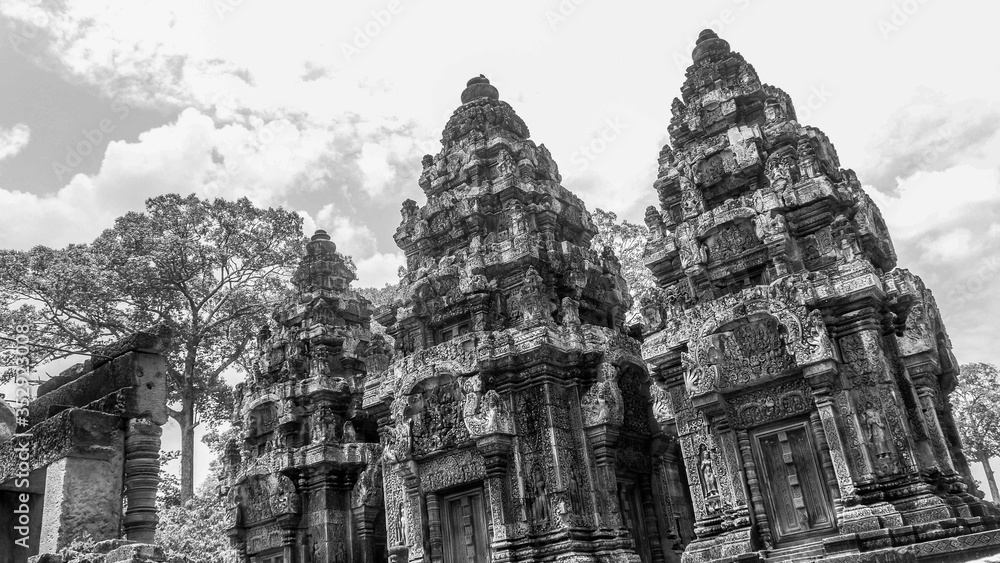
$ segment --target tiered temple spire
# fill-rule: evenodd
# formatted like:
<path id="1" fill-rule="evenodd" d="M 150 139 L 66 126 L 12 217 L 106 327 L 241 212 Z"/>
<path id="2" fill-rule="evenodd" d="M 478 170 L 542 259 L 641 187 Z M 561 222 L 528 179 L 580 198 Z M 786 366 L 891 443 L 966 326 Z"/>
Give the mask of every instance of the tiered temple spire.
<path id="1" fill-rule="evenodd" d="M 339 563 L 351 561 L 376 561 L 385 554 L 384 516 L 381 502 L 380 447 L 376 422 L 362 408 L 366 356 L 379 355 L 377 338 L 374 344 L 370 329 L 370 303 L 349 286 L 356 277 L 326 232 L 319 229 L 306 245 L 306 253 L 292 278 L 294 294 L 274 312 L 272 325 L 261 328 L 257 343 L 258 355 L 251 379 L 237 386 L 233 422 L 243 436 L 227 446 L 226 473 L 230 511 L 230 533 L 241 555 L 251 561 L 281 561 L 307 563 Z"/>
<path id="2" fill-rule="evenodd" d="M 661 206 L 647 208 L 646 219 L 650 232 L 645 261 L 657 279 L 657 287 L 641 299 L 647 334 L 642 352 L 671 398 L 672 413 L 660 419 L 680 440 L 695 513 L 697 538 L 685 550 L 686 561 L 726 560 L 741 554 L 781 555 L 794 545 L 797 557 L 831 557 L 936 538 L 935 533 L 912 526 L 959 527 L 966 533 L 995 525 L 980 500 L 967 492 L 975 489 L 946 401 L 957 371 L 934 300 L 916 276 L 894 267 L 896 258 L 884 221 L 852 170 L 841 169 L 834 147 L 820 130 L 798 122 L 790 98 L 778 88 L 762 84 L 752 66 L 708 29 L 700 34 L 669 128 L 671 143 L 661 150 L 656 188 Z"/>
<path id="3" fill-rule="evenodd" d="M 389 368 L 371 381 L 365 404 L 374 412 L 380 409 L 386 443 L 385 490 L 391 554 L 399 560 L 464 561 L 524 561 L 547 557 L 580 557 L 622 561 L 653 555 L 657 561 L 675 540 L 673 514 L 665 500 L 666 472 L 654 473 L 650 449 L 654 439 L 647 378 L 637 342 L 625 335 L 623 320 L 632 300 L 611 249 L 591 249 L 596 228 L 582 202 L 562 185 L 559 170 L 545 146 L 531 142 L 526 125 L 483 76 L 471 79 L 443 133 L 441 152 L 424 157 L 420 181 L 428 203 L 404 202 L 396 241 L 406 255 L 408 271 L 401 281 L 401 299 L 376 315 L 396 342 L 397 352 Z"/>

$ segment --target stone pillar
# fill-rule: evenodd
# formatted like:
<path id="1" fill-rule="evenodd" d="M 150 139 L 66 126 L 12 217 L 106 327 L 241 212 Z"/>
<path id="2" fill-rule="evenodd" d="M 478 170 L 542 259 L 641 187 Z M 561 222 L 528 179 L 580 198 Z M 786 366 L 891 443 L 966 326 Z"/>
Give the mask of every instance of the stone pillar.
<path id="1" fill-rule="evenodd" d="M 110 459 L 99 459 L 75 457 L 64 457 L 50 464 L 47 469 L 39 553 L 55 553 L 86 532 L 95 538 L 114 538 L 118 536 L 121 516 L 122 457 L 117 451 L 115 456 Z"/>
<path id="2" fill-rule="evenodd" d="M 735 432 L 730 425 L 727 416 L 719 415 L 712 418 L 712 426 L 715 430 L 720 457 L 716 464 L 724 469 L 724 473 L 718 477 L 726 483 L 722 486 L 727 490 L 727 498 L 723 502 L 731 508 L 724 513 L 724 528 L 731 530 L 750 526 L 746 489 L 743 476 L 743 464 L 739 461 L 742 456 Z"/>
<path id="3" fill-rule="evenodd" d="M 821 463 L 823 473 L 827 487 L 830 491 L 835 514 L 839 514 L 842 510 L 843 504 L 840 497 L 840 490 L 830 453 L 830 449 L 826 439 L 821 418 L 818 411 L 812 411 L 809 417 L 811 431 L 816 441 Z"/>
<path id="4" fill-rule="evenodd" d="M 509 434 L 497 433 L 483 436 L 477 439 L 477 448 L 484 458 L 486 473 L 485 491 L 486 499 L 491 511 L 490 515 L 491 537 L 495 547 L 508 539 L 507 528 L 508 515 L 504 513 L 504 485 L 507 475 L 508 460 L 511 454 L 513 442 L 513 436 Z"/>
<path id="5" fill-rule="evenodd" d="M 399 473 L 402 478 L 402 490 L 401 515 L 404 520 L 398 524 L 403 526 L 406 541 L 405 545 L 407 549 L 404 556 L 410 561 L 421 561 L 424 556 L 424 511 L 422 506 L 420 489 L 416 463 L 411 460 L 400 463 Z M 393 553 L 392 548 L 389 555 Z"/>
<path id="6" fill-rule="evenodd" d="M 359 556 L 360 563 L 374 563 L 374 545 L 375 519 L 377 515 L 377 509 L 363 505 L 352 508 L 352 512 L 353 520 L 359 545 L 354 549 L 354 553 Z"/>
<path id="7" fill-rule="evenodd" d="M 862 505 L 856 486 L 857 481 L 850 468 L 852 462 L 863 469 L 861 479 L 871 482 L 874 478 L 866 448 L 856 449 L 852 458 L 847 450 L 838 425 L 839 416 L 833 401 L 831 389 L 838 375 L 837 366 L 832 362 L 824 362 L 805 367 L 804 375 L 811 386 L 819 420 L 839 492 L 840 501 L 834 504 L 838 521 L 838 528 L 843 534 L 876 530 L 883 526 L 878 514 L 887 511 L 893 513 L 892 522 L 899 521 L 899 516 L 891 506 L 879 501 L 876 508 Z M 849 414 L 844 419 L 845 428 L 857 438 L 861 435 L 855 416 Z M 838 395 L 849 406 L 849 399 L 845 391 L 841 391 Z"/>
<path id="8" fill-rule="evenodd" d="M 162 429 L 148 418 L 128 419 L 125 442 L 124 484 L 128 507 L 123 521 L 125 536 L 130 541 L 141 543 L 153 543 L 158 520 L 156 502 L 160 466 L 159 457 Z"/>
<path id="9" fill-rule="evenodd" d="M 641 481 L 638 485 L 640 489 L 642 497 L 642 503 L 643 517 L 646 529 L 649 533 L 649 543 L 650 555 L 652 563 L 665 563 L 664 550 L 659 533 L 656 533 L 657 529 L 657 523 L 656 512 L 654 506 L 654 495 L 650 480 L 647 478 Z"/>
<path id="10" fill-rule="evenodd" d="M 912 376 L 925 427 L 934 457 L 942 473 L 942 480 L 948 487 L 947 501 L 960 517 L 981 516 L 985 515 L 985 509 L 979 499 L 970 494 L 967 486 L 957 467 L 940 420 L 937 406 L 941 403 L 939 396 L 939 388 L 936 382 L 936 371 L 922 370 L 913 365 Z M 905 362 L 911 358 L 903 358 Z M 912 369 L 909 364 L 906 369 Z"/>
<path id="11" fill-rule="evenodd" d="M 748 431 L 738 430 L 738 437 L 745 473 L 750 494 L 754 520 L 758 534 L 765 548 L 773 548 L 773 538 L 771 532 L 770 523 L 766 513 L 765 503 L 752 453 Z"/>
<path id="12" fill-rule="evenodd" d="M 339 475 L 327 473 L 330 469 L 321 467 L 311 471 L 306 481 L 306 487 L 309 497 L 308 512 L 305 516 L 311 531 L 313 546 L 313 563 L 333 563 L 341 552 L 345 557 L 349 550 L 349 540 L 350 536 L 348 526 L 350 481 Z"/>
<path id="13" fill-rule="evenodd" d="M 430 560 L 434 563 L 440 563 L 443 559 L 443 544 L 442 523 L 440 517 L 440 495 L 432 492 L 426 494 L 426 498 L 429 538 Z"/>
<path id="14" fill-rule="evenodd" d="M 65 436 L 52 436 L 53 439 L 67 438 L 74 445 L 69 453 L 47 466 L 39 546 L 39 553 L 55 553 L 81 534 L 88 533 L 95 538 L 117 538 L 120 532 L 122 508 L 122 489 L 124 436 L 119 426 L 121 419 L 117 416 L 79 409 L 72 409 L 61 414 L 63 424 L 42 430 L 64 432 Z"/>
<path id="15" fill-rule="evenodd" d="M 677 563 L 679 558 L 673 549 L 682 539 L 679 520 L 675 512 L 675 502 L 683 507 L 683 497 L 674 499 L 675 489 L 679 482 L 679 477 L 670 473 L 672 468 L 675 472 L 680 463 L 673 451 L 676 446 L 673 439 L 661 437 L 654 440 L 651 450 L 653 465 L 651 489 L 648 496 L 653 500 L 654 516 L 654 526 L 649 529 L 656 530 L 664 562 Z"/>
<path id="16" fill-rule="evenodd" d="M 623 523 L 618 500 L 617 487 L 617 477 L 615 471 L 615 446 L 619 433 L 617 426 L 607 424 L 601 424 L 584 429 L 594 453 L 594 460 L 597 470 L 596 493 L 604 510 L 600 514 L 599 526 L 604 529 L 623 531 Z"/>

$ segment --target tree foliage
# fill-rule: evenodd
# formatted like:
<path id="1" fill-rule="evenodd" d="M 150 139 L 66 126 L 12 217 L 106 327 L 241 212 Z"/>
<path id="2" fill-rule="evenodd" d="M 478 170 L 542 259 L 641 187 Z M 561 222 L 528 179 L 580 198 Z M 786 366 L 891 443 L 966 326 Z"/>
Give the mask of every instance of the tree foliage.
<path id="1" fill-rule="evenodd" d="M 971 363 L 962 365 L 957 386 L 951 395 L 952 412 L 965 450 L 973 455 L 983 465 L 994 502 L 1000 499 L 992 469 L 989 464 L 989 459 L 1000 455 L 1000 411 L 997 407 L 1000 403 L 1000 371 L 995 365 L 984 363 Z"/>
<path id="2" fill-rule="evenodd" d="M 156 543 L 165 549 L 168 554 L 185 554 L 191 563 L 221 563 L 234 560 L 227 532 L 227 523 L 228 519 L 224 499 L 219 493 L 218 488 L 219 483 L 214 474 L 210 474 L 208 478 L 201 486 L 194 497 L 182 505 L 168 507 L 160 512 L 156 536 Z"/>
<path id="3" fill-rule="evenodd" d="M 302 251 L 301 217 L 283 209 L 258 209 L 247 199 L 210 201 L 170 194 L 147 200 L 145 212 L 125 214 L 91 244 L 75 244 L 59 250 L 40 246 L 27 251 L 0 251 L 0 298 L 8 307 L 7 315 L 20 314 L 35 322 L 31 360 L 36 365 L 70 355 L 72 351 L 92 352 L 101 345 L 161 322 L 169 327 L 175 336 L 168 354 L 168 385 L 172 416 L 182 428 L 181 496 L 185 501 L 193 496 L 193 429 L 203 420 L 227 419 L 232 407 L 231 391 L 221 378 L 226 369 L 237 368 L 246 349 L 278 299 L 286 293 L 287 280 Z"/>
<path id="4" fill-rule="evenodd" d="M 626 318 L 626 326 L 639 321 L 639 295 L 645 290 L 655 286 L 655 280 L 642 261 L 648 233 L 648 229 L 644 226 L 624 220 L 619 221 L 616 214 L 597 208 L 592 214 L 599 231 L 591 243 L 591 247 L 599 250 L 606 246 L 610 246 L 621 263 L 622 272 L 635 303 Z"/>

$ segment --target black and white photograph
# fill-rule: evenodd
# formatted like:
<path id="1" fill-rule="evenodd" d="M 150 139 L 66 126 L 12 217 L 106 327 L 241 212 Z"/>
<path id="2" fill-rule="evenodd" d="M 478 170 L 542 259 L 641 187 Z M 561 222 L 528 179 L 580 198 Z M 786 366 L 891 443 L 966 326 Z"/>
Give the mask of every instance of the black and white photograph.
<path id="1" fill-rule="evenodd" d="M 1000 563 L 1000 193 L 1000 5 L 982 0 L 659 0 L 354 0 L 0 0 L 0 563 Z"/>

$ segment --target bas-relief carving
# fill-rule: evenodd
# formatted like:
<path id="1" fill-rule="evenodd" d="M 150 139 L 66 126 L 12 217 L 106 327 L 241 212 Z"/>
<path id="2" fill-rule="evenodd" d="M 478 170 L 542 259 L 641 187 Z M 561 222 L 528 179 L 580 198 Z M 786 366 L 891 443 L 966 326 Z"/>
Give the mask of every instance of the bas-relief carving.
<path id="1" fill-rule="evenodd" d="M 929 475 L 948 467 L 945 441 L 938 437 L 932 419 L 942 415 L 944 387 L 933 382 L 955 366 L 933 299 L 916 276 L 897 268 L 884 220 L 853 172 L 841 168 L 832 144 L 821 131 L 797 122 L 790 98 L 777 88 L 760 84 L 752 67 L 708 29 L 700 35 L 681 98 L 672 103 L 671 142 L 661 150 L 656 188 L 661 208 L 646 209 L 647 239 L 644 256 L 659 286 L 640 295 L 640 310 L 644 323 L 643 355 L 663 387 L 650 388 L 655 418 L 662 428 L 677 432 L 696 516 L 698 540 L 685 551 L 684 562 L 707 561 L 758 549 L 751 536 L 775 541 L 765 523 L 769 509 L 760 497 L 751 510 L 760 520 L 753 532 L 733 505 L 719 514 L 713 492 L 723 503 L 739 498 L 743 464 L 753 464 L 754 440 L 770 431 L 815 433 L 813 442 L 829 453 L 818 480 L 836 482 L 844 506 L 845 530 L 871 530 L 935 518 L 932 506 L 965 501 L 919 498 L 927 484 L 944 494 Z M 764 100 L 760 107 L 740 103 L 750 92 Z M 876 489 L 891 502 L 868 508 Z M 911 379 L 911 365 L 936 374 Z M 757 497 L 775 490 L 757 482 Z M 981 510 L 975 502 L 958 510 Z"/>

